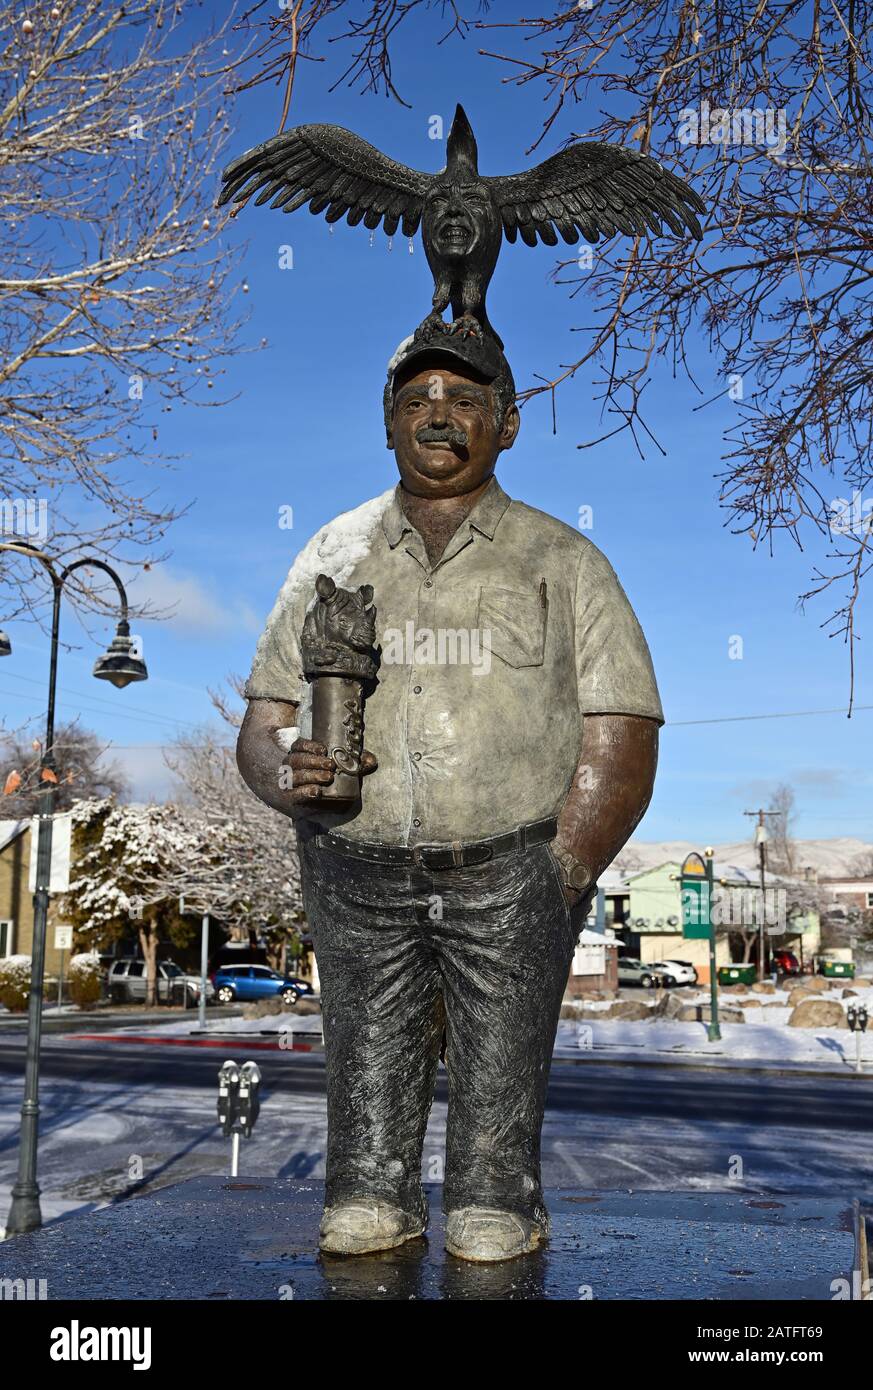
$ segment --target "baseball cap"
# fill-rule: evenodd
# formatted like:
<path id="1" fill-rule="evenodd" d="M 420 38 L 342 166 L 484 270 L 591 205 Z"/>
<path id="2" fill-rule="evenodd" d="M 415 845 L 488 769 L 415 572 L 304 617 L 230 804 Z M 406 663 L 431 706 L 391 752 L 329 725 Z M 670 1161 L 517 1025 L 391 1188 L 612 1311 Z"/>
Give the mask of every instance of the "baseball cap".
<path id="1" fill-rule="evenodd" d="M 476 334 L 451 333 L 448 325 L 434 324 L 404 339 L 390 359 L 383 399 L 386 429 L 390 433 L 395 382 L 398 374 L 420 360 L 444 362 L 446 366 L 465 367 L 471 369 L 488 384 L 502 376 L 509 384 L 514 395 L 515 385 L 508 362 L 494 336 L 485 329 Z"/>

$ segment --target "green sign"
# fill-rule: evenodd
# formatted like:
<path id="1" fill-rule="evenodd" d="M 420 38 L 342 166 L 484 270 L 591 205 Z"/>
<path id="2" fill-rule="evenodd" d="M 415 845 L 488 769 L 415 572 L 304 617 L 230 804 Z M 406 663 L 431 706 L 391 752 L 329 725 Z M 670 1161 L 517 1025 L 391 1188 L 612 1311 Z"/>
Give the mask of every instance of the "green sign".
<path id="1" fill-rule="evenodd" d="M 690 939 L 708 939 L 710 934 L 710 896 L 708 880 L 690 879 L 682 878 L 681 883 L 683 937 Z"/>
<path id="2" fill-rule="evenodd" d="M 687 939 L 708 939 L 711 931 L 710 906 L 710 886 L 706 866 L 700 855 L 693 853 L 688 855 L 682 865 L 680 878 L 683 931 L 683 937 Z"/>

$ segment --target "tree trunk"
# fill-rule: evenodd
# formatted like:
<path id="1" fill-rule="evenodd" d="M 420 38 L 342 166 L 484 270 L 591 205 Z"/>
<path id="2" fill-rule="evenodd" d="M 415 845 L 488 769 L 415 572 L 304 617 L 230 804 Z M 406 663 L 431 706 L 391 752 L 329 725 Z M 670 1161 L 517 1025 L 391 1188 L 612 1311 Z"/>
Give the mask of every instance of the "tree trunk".
<path id="1" fill-rule="evenodd" d="M 751 963 L 751 952 L 757 938 L 755 934 L 745 933 L 741 933 L 743 954 L 741 964 L 747 964 Z"/>
<path id="2" fill-rule="evenodd" d="M 139 937 L 146 968 L 146 1008 L 153 1008 L 156 1003 L 157 959 L 158 937 L 157 932 L 151 924 L 144 924 L 139 929 Z"/>

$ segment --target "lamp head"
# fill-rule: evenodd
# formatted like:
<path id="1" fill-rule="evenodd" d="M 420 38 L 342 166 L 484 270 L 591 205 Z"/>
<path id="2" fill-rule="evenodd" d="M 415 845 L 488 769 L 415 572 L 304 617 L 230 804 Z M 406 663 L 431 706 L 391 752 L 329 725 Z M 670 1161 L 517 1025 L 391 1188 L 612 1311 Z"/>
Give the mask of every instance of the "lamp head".
<path id="1" fill-rule="evenodd" d="M 5 631 L 0 630 L 0 657 L 11 655 L 12 649 L 10 638 Z"/>
<path id="2" fill-rule="evenodd" d="M 116 634 L 106 652 L 98 658 L 94 665 L 93 674 L 95 678 L 109 681 L 117 688 L 123 688 L 133 682 L 146 680 L 148 676 L 146 665 L 140 656 L 135 654 L 135 645 L 129 634 L 129 623 L 125 618 L 117 623 Z"/>

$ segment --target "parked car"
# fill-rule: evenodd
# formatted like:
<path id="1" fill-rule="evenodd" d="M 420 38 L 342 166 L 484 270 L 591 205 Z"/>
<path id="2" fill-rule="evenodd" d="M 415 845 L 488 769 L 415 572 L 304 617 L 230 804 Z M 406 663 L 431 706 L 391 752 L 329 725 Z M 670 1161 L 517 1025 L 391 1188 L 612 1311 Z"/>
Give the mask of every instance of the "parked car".
<path id="1" fill-rule="evenodd" d="M 284 1005 L 294 1005 L 302 995 L 311 995 L 315 992 L 307 981 L 291 976 L 286 976 L 263 965 L 236 965 L 222 967 L 211 977 L 218 1003 L 227 1004 L 236 1001 L 254 1001 L 279 997 Z"/>
<path id="2" fill-rule="evenodd" d="M 772 960 L 773 967 L 781 974 L 788 976 L 799 975 L 801 970 L 800 962 L 791 950 L 778 950 L 773 953 Z"/>
<path id="3" fill-rule="evenodd" d="M 665 982 L 669 985 L 695 985 L 698 979 L 697 970 L 690 961 L 672 959 L 663 961 L 657 963 L 657 968 L 663 972 Z"/>
<path id="4" fill-rule="evenodd" d="M 644 965 L 640 960 L 628 957 L 621 957 L 617 963 L 618 984 L 638 985 L 644 988 L 653 988 L 659 983 L 665 983 L 663 970 L 659 965 L 651 964 Z"/>
<path id="5" fill-rule="evenodd" d="M 110 998 L 115 1002 L 145 1002 L 147 983 L 145 961 L 137 958 L 120 958 L 113 962 L 108 973 L 108 983 Z M 156 962 L 156 996 L 159 1002 L 186 1002 L 190 1004 L 199 1002 L 201 981 L 199 975 L 185 974 L 178 965 L 169 960 Z M 215 993 L 212 984 L 208 979 L 206 985 L 206 998 L 209 1002 Z"/>

